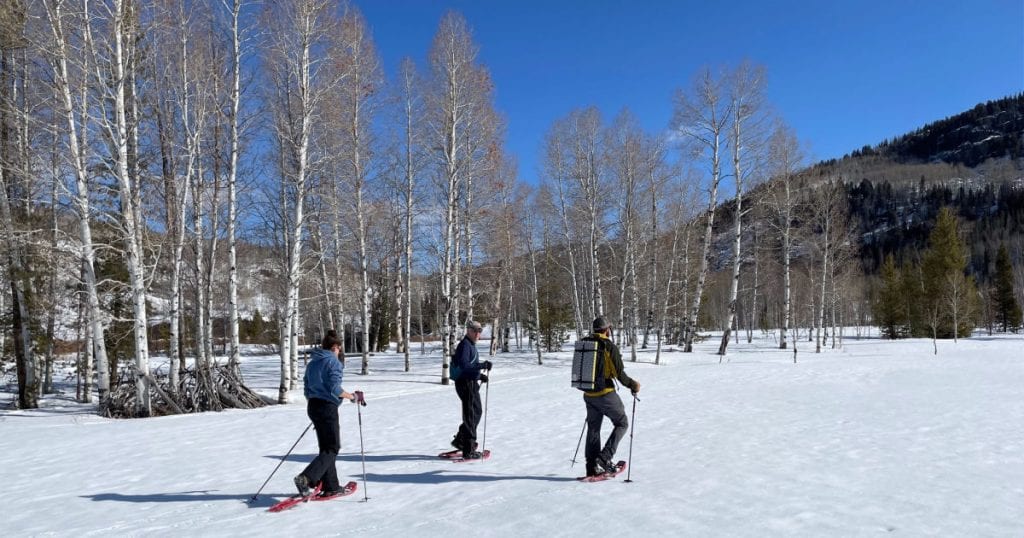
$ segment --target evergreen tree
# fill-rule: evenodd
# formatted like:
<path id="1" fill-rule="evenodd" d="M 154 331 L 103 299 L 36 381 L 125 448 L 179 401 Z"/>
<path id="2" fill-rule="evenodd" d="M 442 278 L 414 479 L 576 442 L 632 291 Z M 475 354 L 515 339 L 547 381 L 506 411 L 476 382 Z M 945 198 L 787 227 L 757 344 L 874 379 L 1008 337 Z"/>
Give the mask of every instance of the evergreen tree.
<path id="1" fill-rule="evenodd" d="M 967 336 L 973 328 L 976 309 L 976 289 L 972 277 L 965 276 L 968 260 L 968 249 L 959 236 L 957 215 L 948 207 L 942 207 L 939 212 L 936 223 L 929 237 L 929 246 L 922 256 L 921 275 L 924 293 L 921 297 L 926 315 L 926 322 L 933 338 Z"/>
<path id="2" fill-rule="evenodd" d="M 1013 269 L 1008 250 L 1003 243 L 999 249 L 996 260 L 993 286 L 997 320 L 1002 326 L 1003 332 L 1012 331 L 1016 333 L 1022 323 L 1022 309 L 1015 296 L 1013 277 Z"/>
<path id="3" fill-rule="evenodd" d="M 893 256 L 889 254 L 885 258 L 881 271 L 882 284 L 873 306 L 875 320 L 881 329 L 883 334 L 886 338 L 895 339 L 903 336 L 908 320 L 906 305 L 902 297 L 903 287 L 902 277 L 899 269 L 896 265 Z"/>
<path id="4" fill-rule="evenodd" d="M 922 337 L 930 335 L 927 320 L 928 305 L 922 299 L 926 294 L 923 282 L 921 264 L 916 262 L 900 267 L 900 291 L 899 296 L 905 315 L 906 324 L 904 334 L 913 337 Z"/>

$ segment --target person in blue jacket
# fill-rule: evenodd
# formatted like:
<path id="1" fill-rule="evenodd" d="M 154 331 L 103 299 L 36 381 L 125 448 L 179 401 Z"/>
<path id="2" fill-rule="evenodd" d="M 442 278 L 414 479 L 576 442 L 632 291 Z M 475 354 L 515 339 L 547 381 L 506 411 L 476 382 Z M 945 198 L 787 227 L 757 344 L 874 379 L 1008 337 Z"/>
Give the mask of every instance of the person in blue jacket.
<path id="1" fill-rule="evenodd" d="M 342 344 L 334 330 L 329 330 L 323 338 L 320 349 L 313 350 L 304 375 L 304 394 L 307 399 L 307 414 L 314 426 L 319 448 L 319 455 L 293 480 L 301 496 L 309 496 L 317 483 L 321 483 L 322 489 L 320 495 L 329 496 L 336 494 L 341 490 L 336 469 L 336 458 L 340 448 L 340 432 L 338 408 L 344 398 L 355 402 L 355 395 L 344 390 L 342 384 L 344 365 L 339 356 Z"/>
<path id="2" fill-rule="evenodd" d="M 482 454 L 477 451 L 476 432 L 481 416 L 482 408 L 479 392 L 480 388 L 479 382 L 488 383 L 488 374 L 482 374 L 481 370 L 490 371 L 493 364 L 489 361 L 480 362 L 476 344 L 482 331 L 481 323 L 471 320 L 467 322 L 465 335 L 456 348 L 451 360 L 451 377 L 455 382 L 456 391 L 461 403 L 462 422 L 451 443 L 455 448 L 461 450 L 464 459 L 482 459 Z"/>

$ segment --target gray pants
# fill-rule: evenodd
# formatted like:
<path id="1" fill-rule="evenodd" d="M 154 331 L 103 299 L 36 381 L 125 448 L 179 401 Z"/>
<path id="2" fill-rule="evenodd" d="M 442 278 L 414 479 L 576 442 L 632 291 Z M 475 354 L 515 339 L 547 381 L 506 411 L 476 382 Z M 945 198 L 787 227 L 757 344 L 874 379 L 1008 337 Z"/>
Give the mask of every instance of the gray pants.
<path id="1" fill-rule="evenodd" d="M 587 431 L 585 455 L 588 473 L 593 470 L 596 459 L 599 457 L 606 461 L 614 463 L 613 459 L 619 443 L 628 430 L 628 421 L 622 401 L 616 392 L 611 392 L 599 397 L 592 397 L 584 396 L 587 410 Z M 602 450 L 600 443 L 600 431 L 604 417 L 609 417 L 614 427 Z"/>

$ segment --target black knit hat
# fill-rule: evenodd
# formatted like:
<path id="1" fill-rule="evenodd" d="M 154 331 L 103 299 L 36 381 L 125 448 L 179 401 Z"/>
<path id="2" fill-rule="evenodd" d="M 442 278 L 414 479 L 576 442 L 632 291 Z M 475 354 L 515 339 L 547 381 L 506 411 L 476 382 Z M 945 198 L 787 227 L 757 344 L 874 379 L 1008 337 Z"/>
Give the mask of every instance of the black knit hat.
<path id="1" fill-rule="evenodd" d="M 599 332 L 608 328 L 612 325 L 605 321 L 604 317 L 598 316 L 600 317 L 595 318 L 593 322 L 592 327 L 594 332 Z"/>

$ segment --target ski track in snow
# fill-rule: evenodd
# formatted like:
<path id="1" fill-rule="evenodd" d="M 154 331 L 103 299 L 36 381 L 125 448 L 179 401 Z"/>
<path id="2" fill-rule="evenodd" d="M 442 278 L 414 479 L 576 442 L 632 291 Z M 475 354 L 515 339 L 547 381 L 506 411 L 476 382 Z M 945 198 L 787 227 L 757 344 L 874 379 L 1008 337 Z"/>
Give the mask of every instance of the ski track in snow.
<path id="1" fill-rule="evenodd" d="M 362 410 L 367 483 L 364 491 L 356 407 L 346 403 L 341 406 L 342 452 L 338 457 L 339 478 L 360 482 L 357 494 L 325 503 L 308 503 L 275 515 L 265 511 L 273 502 L 293 493 L 292 479 L 317 452 L 314 432 L 307 433 L 254 503 L 246 504 L 308 423 L 301 388 L 289 394 L 291 405 L 139 420 L 104 420 L 65 396 L 49 396 L 39 411 L 0 410 L 0 490 L 7 499 L 0 531 L 5 536 L 172 536 L 291 535 L 446 536 L 469 533 L 496 536 L 588 536 L 596 532 L 637 536 L 855 536 L 895 532 L 903 535 L 1024 536 L 1024 337 L 1011 335 L 942 342 L 936 357 L 930 340 L 847 339 L 843 348 L 815 354 L 810 344 L 800 341 L 799 364 L 792 364 L 792 350 L 777 350 L 770 339 L 732 345 L 725 363 L 719 365 L 716 337 L 701 342 L 693 355 L 662 349 L 662 365 L 653 365 L 654 350 L 640 350 L 638 363 L 626 362 L 626 371 L 641 382 L 628 485 L 623 478 L 589 485 L 574 480 L 584 472 L 582 446 L 575 466 L 569 467 L 586 416 L 580 392 L 568 386 L 570 351 L 546 356 L 541 366 L 530 351 L 496 355 L 488 403 L 486 447 L 494 452 L 488 461 L 457 464 L 437 458 L 459 426 L 459 404 L 452 385 L 439 385 L 440 357 L 412 353 L 412 372 L 405 373 L 403 357 L 381 353 L 370 358 L 371 376 L 359 376 L 359 357 L 348 360 L 345 390 L 365 390 L 369 405 Z M 276 395 L 279 365 L 277 356 L 244 356 L 245 382 L 265 394 Z M 630 434 L 626 434 L 615 457 L 629 460 Z M 627 390 L 619 390 L 628 414 L 634 405 Z M 10 402 L 11 386 L 0 397 Z"/>

